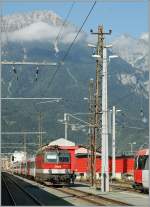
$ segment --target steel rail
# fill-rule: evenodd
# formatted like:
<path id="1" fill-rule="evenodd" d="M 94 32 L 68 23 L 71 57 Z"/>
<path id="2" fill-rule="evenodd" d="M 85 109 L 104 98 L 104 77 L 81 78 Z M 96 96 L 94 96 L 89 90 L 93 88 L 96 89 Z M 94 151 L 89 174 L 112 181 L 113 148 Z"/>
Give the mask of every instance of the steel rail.
<path id="1" fill-rule="evenodd" d="M 106 206 L 111 205 L 109 206 L 116 204 L 114 205 L 129 206 L 133 206 L 133 205 L 128 203 L 116 200 L 109 198 L 104 197 L 101 195 L 95 195 L 91 193 L 86 192 L 79 190 L 71 188 L 66 188 L 66 187 L 62 189 L 56 189 L 64 193 L 71 194 L 69 195 L 75 196 L 83 200 L 87 201 L 96 205 L 101 205 Z"/>
<path id="2" fill-rule="evenodd" d="M 10 191 L 9 190 L 8 186 L 3 175 L 1 173 L 1 176 L 7 191 L 13 205 L 11 206 L 16 206 L 17 205 Z"/>
<path id="3" fill-rule="evenodd" d="M 135 190 L 132 186 L 131 187 L 132 183 L 128 181 L 127 180 L 125 184 L 125 182 L 118 181 L 115 183 L 110 183 L 110 188 L 113 189 L 127 191 L 139 193 L 141 193 L 141 191 L 137 190 Z M 83 184 L 81 183 L 86 184 L 84 183 L 89 184 L 89 182 L 84 181 L 83 183 L 83 181 L 79 183 Z"/>
<path id="4" fill-rule="evenodd" d="M 8 179 L 12 181 L 20 190 L 33 200 L 36 204 L 40 206 L 44 206 L 44 204 L 38 200 L 35 196 L 31 194 L 22 188 L 14 179 L 10 178 L 11 177 L 7 175 Z"/>
<path id="5" fill-rule="evenodd" d="M 141 191 L 140 190 L 136 190 L 132 187 L 130 186 L 126 186 L 120 185 L 122 186 L 112 184 L 109 186 L 113 189 L 127 191 L 132 192 L 141 193 Z"/>

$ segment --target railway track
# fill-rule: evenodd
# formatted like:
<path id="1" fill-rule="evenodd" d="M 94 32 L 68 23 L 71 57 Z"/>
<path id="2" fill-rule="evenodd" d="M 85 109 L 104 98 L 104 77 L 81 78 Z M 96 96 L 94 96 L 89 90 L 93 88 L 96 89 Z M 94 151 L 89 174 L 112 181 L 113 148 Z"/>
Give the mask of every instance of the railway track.
<path id="1" fill-rule="evenodd" d="M 21 205 L 25 205 L 40 206 L 45 205 L 39 201 L 36 197 L 27 191 L 14 180 L 11 175 L 5 174 L 7 173 L 2 173 L 2 176 L 3 188 L 4 186 L 9 196 L 10 200 L 10 202 L 9 202 L 12 206 Z"/>
<path id="2" fill-rule="evenodd" d="M 5 188 L 6 189 L 5 194 L 6 197 L 6 193 L 8 195 L 6 199 L 7 201 L 7 205 L 16 206 L 17 205 L 13 197 L 13 196 L 10 191 L 7 183 L 5 180 L 4 176 L 1 174 L 2 182 L 2 188 L 4 189 Z M 4 204 L 2 203 L 3 206 L 5 203 L 5 202 L 4 200 Z"/>
<path id="3" fill-rule="evenodd" d="M 114 184 L 112 184 L 110 185 L 112 189 L 121 190 L 125 191 L 136 192 L 135 189 L 134 189 L 130 186 L 122 185 L 116 184 L 118 185 Z M 139 192 L 141 191 L 136 191 Z"/>
<path id="4" fill-rule="evenodd" d="M 134 205 L 125 202 L 116 200 L 117 199 L 107 198 L 102 195 L 94 195 L 93 193 L 87 192 L 77 189 L 75 189 L 70 186 L 62 186 L 64 187 L 56 186 L 54 187 L 49 185 L 45 183 L 42 183 L 40 184 L 48 187 L 59 191 L 68 195 L 71 195 L 71 197 L 81 201 L 81 202 L 85 202 L 89 204 L 87 205 L 105 206 L 132 206 Z M 45 205 L 43 204 L 37 200 L 33 199 L 34 201 L 34 205 Z M 15 180 L 14 180 L 12 175 L 10 175 L 8 179 L 13 180 L 12 182 L 16 184 L 14 185 L 18 185 Z M 117 190 L 125 190 L 125 189 L 121 189 L 124 187 L 120 187 L 115 185 L 114 187 L 119 189 Z M 16 205 L 17 202 L 13 195 L 11 196 L 15 202 L 13 205 Z M 10 189 L 7 183 L 6 183 L 8 187 L 6 188 Z M 126 186 L 126 191 L 127 189 L 128 190 Z M 22 191 L 22 186 L 21 189 Z M 133 191 L 135 192 L 134 189 Z M 33 197 L 31 194 L 30 195 Z M 23 190 L 24 192 L 24 189 Z M 57 195 L 57 192 L 56 193 Z M 31 206 L 31 203 L 30 204 Z"/>
<path id="5" fill-rule="evenodd" d="M 128 181 L 127 182 L 122 181 L 111 183 L 110 184 L 110 190 L 114 191 L 113 190 L 127 191 L 137 193 L 143 193 L 140 189 L 138 190 L 139 189 L 134 189 L 132 186 L 132 182 Z M 88 182 L 82 182 L 88 184 L 90 183 Z M 100 186 L 100 183 L 98 183 L 97 186 Z"/>
<path id="6" fill-rule="evenodd" d="M 132 205 L 131 204 L 116 200 L 110 198 L 106 198 L 100 195 L 95 195 L 91 193 L 84 192 L 80 190 L 67 187 L 63 187 L 65 188 L 58 188 L 56 189 L 62 192 L 73 196 L 86 201 L 92 204 L 99 206 L 118 206 L 116 205 L 121 206 L 134 206 Z"/>

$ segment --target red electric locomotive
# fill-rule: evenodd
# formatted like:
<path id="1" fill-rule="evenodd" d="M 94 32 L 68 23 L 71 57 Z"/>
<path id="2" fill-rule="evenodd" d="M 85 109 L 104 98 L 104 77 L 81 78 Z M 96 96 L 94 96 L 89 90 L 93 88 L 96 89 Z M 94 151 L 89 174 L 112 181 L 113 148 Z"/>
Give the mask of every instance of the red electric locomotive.
<path id="1" fill-rule="evenodd" d="M 148 191 L 149 187 L 149 149 L 142 149 L 138 151 L 135 156 L 134 163 L 134 180 L 133 187 L 136 189 L 140 189 L 142 191 Z"/>
<path id="2" fill-rule="evenodd" d="M 60 147 L 56 146 L 44 146 L 46 147 L 42 147 L 37 153 L 35 157 L 35 179 L 41 181 L 48 181 L 54 184 L 57 183 L 70 183 L 71 176 L 71 164 L 70 153 L 66 150 Z"/>

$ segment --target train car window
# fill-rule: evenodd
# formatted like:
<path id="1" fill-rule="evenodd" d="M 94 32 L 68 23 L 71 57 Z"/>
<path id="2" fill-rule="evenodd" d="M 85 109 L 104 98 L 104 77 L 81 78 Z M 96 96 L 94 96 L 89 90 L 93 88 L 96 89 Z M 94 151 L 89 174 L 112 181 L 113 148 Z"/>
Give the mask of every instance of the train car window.
<path id="1" fill-rule="evenodd" d="M 139 156 L 135 157 L 134 164 L 134 169 L 137 169 L 138 167 L 138 157 Z"/>
<path id="2" fill-rule="evenodd" d="M 142 169 L 143 163 L 142 165 L 143 157 L 144 156 L 139 156 L 138 163 L 138 169 Z"/>
<path id="3" fill-rule="evenodd" d="M 31 168 L 34 168 L 35 166 L 35 162 L 33 162 L 35 161 L 31 162 Z"/>
<path id="4" fill-rule="evenodd" d="M 145 167 L 146 161 L 148 156 L 146 155 L 142 156 L 139 156 L 138 163 L 138 169 L 144 169 Z"/>
<path id="5" fill-rule="evenodd" d="M 14 161 L 14 156 L 12 156 L 12 161 Z"/>
<path id="6" fill-rule="evenodd" d="M 149 170 L 149 157 L 148 155 L 145 161 L 145 165 L 144 169 L 147 170 Z"/>
<path id="7" fill-rule="evenodd" d="M 142 169 L 146 168 L 145 167 L 146 162 L 147 158 L 147 155 L 144 155 L 142 161 Z"/>
<path id="8" fill-rule="evenodd" d="M 57 154 L 55 153 L 46 153 L 46 162 L 52 162 L 53 163 L 57 162 Z"/>
<path id="9" fill-rule="evenodd" d="M 59 162 L 70 162 L 70 154 L 66 153 L 59 153 Z"/>

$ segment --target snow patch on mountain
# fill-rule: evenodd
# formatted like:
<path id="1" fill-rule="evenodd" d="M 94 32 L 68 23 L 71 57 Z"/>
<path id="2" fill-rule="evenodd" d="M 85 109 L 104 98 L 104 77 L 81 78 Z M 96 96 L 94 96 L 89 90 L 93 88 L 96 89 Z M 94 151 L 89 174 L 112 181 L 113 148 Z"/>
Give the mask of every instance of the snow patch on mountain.
<path id="1" fill-rule="evenodd" d="M 124 85 L 134 85 L 138 82 L 137 81 L 136 77 L 130 74 L 124 73 L 120 74 L 117 74 L 117 77 L 120 82 Z"/>
<path id="2" fill-rule="evenodd" d="M 148 80 L 143 83 L 144 87 L 148 94 L 149 90 L 149 80 Z"/>
<path id="3" fill-rule="evenodd" d="M 147 71 L 148 69 L 148 33 L 143 33 L 139 39 L 131 37 L 130 35 L 124 34 L 120 36 L 115 38 L 113 41 L 113 52 L 117 54 L 122 58 L 124 59 L 134 67 L 135 67 L 142 70 L 143 71 Z"/>
<path id="4" fill-rule="evenodd" d="M 120 82 L 123 85 L 128 86 L 133 88 L 136 95 L 140 95 L 141 97 L 141 95 L 145 97 L 147 99 L 150 97 L 148 96 L 149 90 L 149 83 L 148 81 L 144 81 L 144 82 L 139 80 L 136 76 L 136 75 L 125 73 L 121 73 L 123 74 L 117 74 L 117 78 Z"/>
<path id="5" fill-rule="evenodd" d="M 8 94 L 10 97 L 12 93 L 11 92 L 12 84 L 11 80 L 8 84 Z"/>
<path id="6" fill-rule="evenodd" d="M 62 25 L 62 18 L 52 11 L 48 11 L 44 10 L 43 11 L 37 10 L 35 11 L 23 13 L 15 13 L 11 15 L 3 16 L 2 19 L 2 32 L 10 32 L 22 29 L 23 28 L 30 25 L 31 24 L 38 22 L 44 22 L 53 25 L 58 26 Z"/>
<path id="7" fill-rule="evenodd" d="M 142 33 L 140 37 L 140 39 L 147 41 L 149 40 L 149 34 L 145 32 L 146 33 Z"/>

